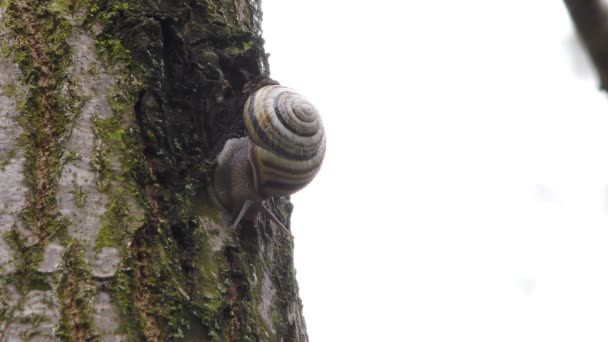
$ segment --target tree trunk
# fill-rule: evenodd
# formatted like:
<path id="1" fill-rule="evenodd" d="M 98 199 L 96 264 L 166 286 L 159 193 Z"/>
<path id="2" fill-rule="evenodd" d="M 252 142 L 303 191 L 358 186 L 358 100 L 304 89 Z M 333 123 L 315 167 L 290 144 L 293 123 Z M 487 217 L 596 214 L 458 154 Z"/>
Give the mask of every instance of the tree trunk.
<path id="1" fill-rule="evenodd" d="M 600 83 L 600 88 L 605 91 L 608 91 L 608 9 L 605 3 L 601 0 L 563 0 L 566 6 L 579 37 L 583 43 L 591 60 L 595 67 Z"/>
<path id="2" fill-rule="evenodd" d="M 231 215 L 211 205 L 205 194 L 215 166 L 214 160 L 226 139 L 244 135 L 241 110 L 247 96 L 258 87 L 271 82 L 260 30 L 260 0 L 176 0 L 134 1 L 56 0 L 0 0 L 0 271 L 0 341 L 174 341 L 308 341 L 293 266 L 293 242 L 265 219 L 247 222 L 235 230 L 229 229 Z M 272 207 L 288 221 L 292 206 L 285 197 L 272 200 Z"/>

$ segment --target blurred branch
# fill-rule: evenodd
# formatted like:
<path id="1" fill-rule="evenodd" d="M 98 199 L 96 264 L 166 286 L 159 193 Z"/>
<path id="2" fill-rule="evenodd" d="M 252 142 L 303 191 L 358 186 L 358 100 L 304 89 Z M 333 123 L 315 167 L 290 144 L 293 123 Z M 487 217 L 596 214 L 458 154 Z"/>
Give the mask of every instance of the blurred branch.
<path id="1" fill-rule="evenodd" d="M 608 15 L 601 3 L 601 0 L 564 0 L 569 13 L 579 36 L 583 42 L 599 76 L 601 89 L 608 92 Z"/>

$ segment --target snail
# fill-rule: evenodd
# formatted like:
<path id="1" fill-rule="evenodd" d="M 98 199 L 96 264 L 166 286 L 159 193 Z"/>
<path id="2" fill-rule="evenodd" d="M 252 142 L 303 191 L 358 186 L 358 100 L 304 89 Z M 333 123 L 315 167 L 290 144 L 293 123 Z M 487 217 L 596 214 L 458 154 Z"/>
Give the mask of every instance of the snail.
<path id="1" fill-rule="evenodd" d="M 319 170 L 325 153 L 326 139 L 321 119 L 316 109 L 303 97 L 292 89 L 283 86 L 273 85 L 263 87 L 251 94 L 244 105 L 243 114 L 247 137 L 228 139 L 218 156 L 213 182 L 209 191 L 212 199 L 227 211 L 241 208 L 231 228 L 236 227 L 252 205 L 258 205 L 277 225 L 291 236 L 288 230 L 272 213 L 264 203 L 267 198 L 290 195 L 305 187 L 315 176 Z"/>

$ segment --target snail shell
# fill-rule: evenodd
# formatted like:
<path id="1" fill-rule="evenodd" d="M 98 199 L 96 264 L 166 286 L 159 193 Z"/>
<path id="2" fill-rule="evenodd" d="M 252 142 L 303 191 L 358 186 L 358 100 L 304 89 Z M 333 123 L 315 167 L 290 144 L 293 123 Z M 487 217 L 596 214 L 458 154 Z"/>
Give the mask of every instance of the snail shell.
<path id="1" fill-rule="evenodd" d="M 235 209 L 247 201 L 259 202 L 270 197 L 293 194 L 308 184 L 316 175 L 322 163 L 326 146 L 326 139 L 320 115 L 313 105 L 302 96 L 290 88 L 274 85 L 260 88 L 249 97 L 244 107 L 243 114 L 247 136 L 242 138 L 229 139 L 218 156 L 218 165 L 216 169 L 213 187 L 213 193 L 222 206 L 228 209 Z"/>

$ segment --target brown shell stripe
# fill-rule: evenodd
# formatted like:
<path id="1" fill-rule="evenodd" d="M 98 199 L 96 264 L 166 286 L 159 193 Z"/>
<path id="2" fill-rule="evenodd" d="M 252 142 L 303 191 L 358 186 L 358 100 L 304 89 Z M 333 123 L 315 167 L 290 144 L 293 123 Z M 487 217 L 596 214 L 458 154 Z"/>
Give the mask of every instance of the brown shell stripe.
<path id="1" fill-rule="evenodd" d="M 256 179 L 256 183 L 258 190 L 265 195 L 290 194 L 302 188 L 312 180 L 318 171 L 321 163 L 318 158 L 302 162 L 286 160 L 259 147 L 255 147 L 249 150 L 251 151 L 250 159 L 254 165 Z"/>
<path id="2" fill-rule="evenodd" d="M 300 140 L 306 138 L 305 143 L 298 144 L 294 135 L 291 131 L 283 126 L 275 126 L 271 116 L 275 113 L 268 113 L 264 99 L 267 91 L 263 88 L 252 95 L 249 99 L 245 107 L 244 117 L 246 126 L 250 136 L 255 143 L 272 150 L 276 153 L 293 160 L 306 160 L 315 156 L 318 152 L 319 146 L 323 143 L 324 135 L 322 128 L 314 135 L 301 137 Z M 272 102 L 271 106 L 275 105 Z"/>

